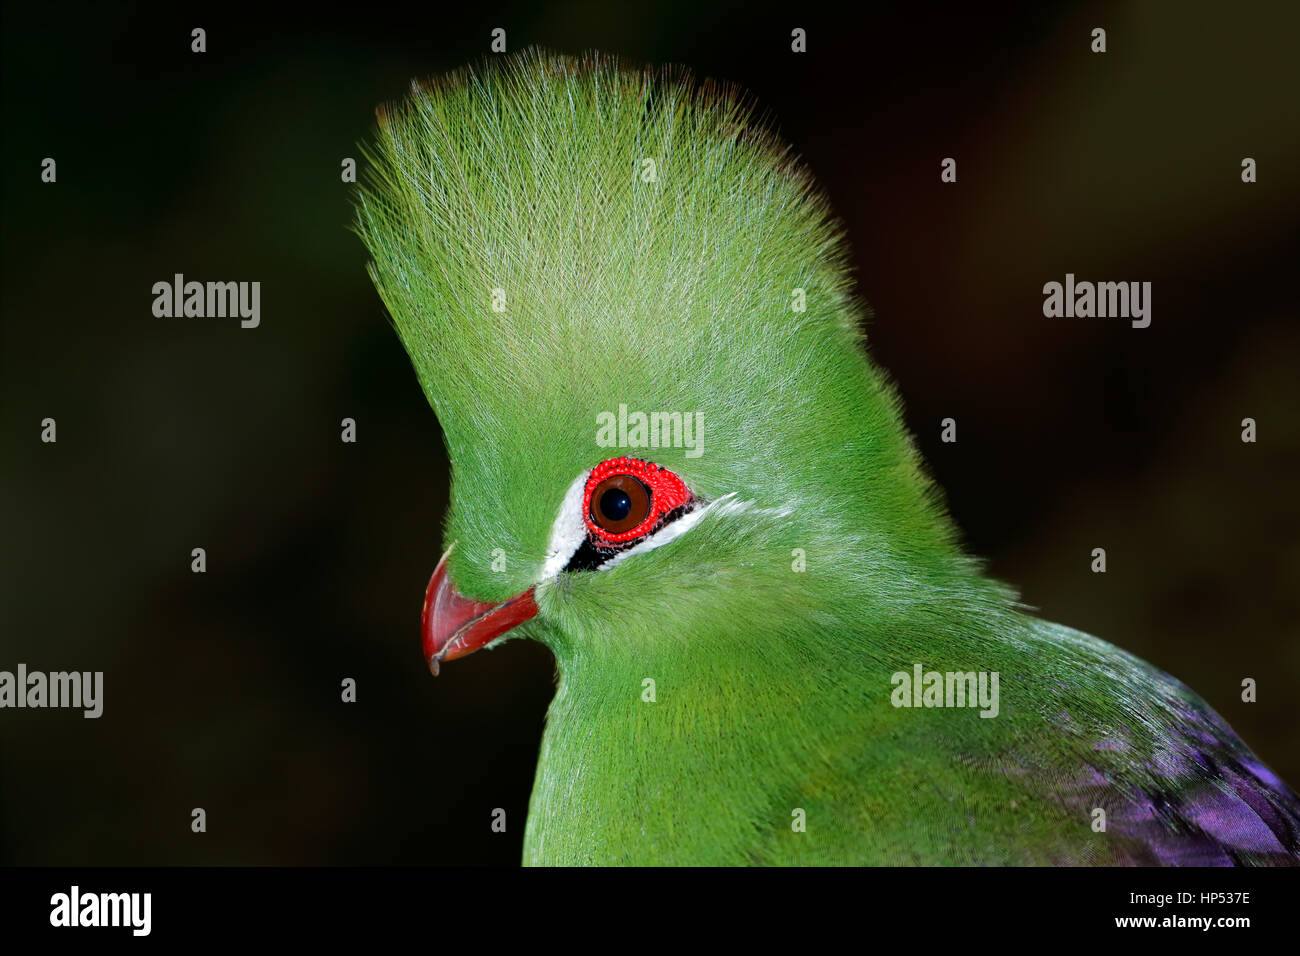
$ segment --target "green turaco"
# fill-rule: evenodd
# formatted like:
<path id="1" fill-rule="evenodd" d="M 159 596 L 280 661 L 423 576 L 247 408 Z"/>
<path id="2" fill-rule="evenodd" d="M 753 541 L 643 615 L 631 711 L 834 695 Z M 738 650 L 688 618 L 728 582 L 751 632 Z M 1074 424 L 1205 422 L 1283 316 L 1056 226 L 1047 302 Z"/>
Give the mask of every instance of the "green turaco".
<path id="1" fill-rule="evenodd" d="M 383 110 L 357 215 L 373 278 L 444 432 L 452 469 L 444 555 L 428 586 L 421 624 L 430 668 L 517 636 L 544 642 L 559 666 L 525 830 L 527 864 L 1256 864 L 1297 862 L 1300 803 L 1213 710 L 1178 681 L 1102 640 L 1031 616 L 966 554 L 903 426 L 896 394 L 866 354 L 844 235 L 816 184 L 737 91 L 673 70 L 632 70 L 597 54 L 575 59 L 531 50 L 415 88 L 406 102 Z"/>

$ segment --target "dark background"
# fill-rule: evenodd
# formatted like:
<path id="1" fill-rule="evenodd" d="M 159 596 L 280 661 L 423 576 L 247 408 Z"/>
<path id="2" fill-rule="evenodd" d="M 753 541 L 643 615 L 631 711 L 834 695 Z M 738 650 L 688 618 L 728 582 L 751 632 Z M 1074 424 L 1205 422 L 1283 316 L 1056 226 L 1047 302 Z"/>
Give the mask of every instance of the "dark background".
<path id="1" fill-rule="evenodd" d="M 76 711 L 0 710 L 0 863 L 515 863 L 554 668 L 547 650 L 521 642 L 453 664 L 434 682 L 420 658 L 417 623 L 424 586 L 440 551 L 446 468 L 439 429 L 368 279 L 339 162 L 369 136 L 375 104 L 402 96 L 409 81 L 486 55 L 491 28 L 506 27 L 511 50 L 537 42 L 571 54 L 593 47 L 638 61 L 677 61 L 752 89 L 821 180 L 851 232 L 874 356 L 896 377 L 921 448 L 973 550 L 1043 614 L 1128 648 L 1193 685 L 1292 785 L 1299 785 L 1300 579 L 1297 256 L 1300 157 L 1294 4 L 1013 6 L 990 12 L 905 6 L 838 15 L 805 4 L 717 6 L 691 0 L 631 7 L 597 4 L 427 6 L 419 16 L 365 4 L 291 12 L 4 7 L 2 28 L 3 272 L 0 366 L 0 669 L 104 670 L 105 716 L 87 721 Z M 1084 279 L 1153 281 L 1153 325 L 1142 331 L 1116 319 L 1044 319 L 1041 286 L 1069 271 Z M 262 327 L 243 331 L 234 319 L 155 319 L 151 286 L 179 271 L 194 279 L 262 282 Z M 938 420 L 956 417 L 960 442 L 940 444 Z M 809 53 L 789 53 L 791 27 L 809 30 Z M 958 184 L 940 184 L 939 161 L 958 158 Z M 1090 549 L 1107 548 L 1109 573 L 1089 573 Z M 1109 53 L 1088 52 L 1092 27 L 1107 28 Z M 359 421 L 357 445 L 338 441 L 343 416 Z M 1240 182 L 1241 157 L 1258 160 L 1259 183 Z M 189 53 L 192 27 L 207 29 L 208 53 Z M 57 418 L 58 444 L 39 442 L 43 417 Z M 507 809 L 509 832 L 489 832 L 491 808 Z M 1259 421 L 1258 444 L 1239 441 L 1244 416 Z M 1239 701 L 1245 676 L 1259 680 L 1259 703 Z M 189 572 L 194 546 L 207 548 L 208 573 Z M 342 678 L 358 680 L 358 703 L 340 703 Z M 57 159 L 58 184 L 39 181 L 43 157 Z M 208 833 L 190 832 L 191 808 L 207 809 Z"/>

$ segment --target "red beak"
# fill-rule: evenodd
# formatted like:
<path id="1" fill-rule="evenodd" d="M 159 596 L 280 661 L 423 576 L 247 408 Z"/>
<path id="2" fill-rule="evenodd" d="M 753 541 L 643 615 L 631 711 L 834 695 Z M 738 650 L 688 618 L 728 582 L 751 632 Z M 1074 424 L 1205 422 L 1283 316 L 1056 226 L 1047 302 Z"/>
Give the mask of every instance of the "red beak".
<path id="1" fill-rule="evenodd" d="M 437 565 L 428 585 L 422 611 L 421 626 L 424 656 L 433 675 L 438 676 L 440 662 L 465 656 L 483 647 L 501 635 L 538 614 L 533 587 L 503 602 L 495 604 L 475 601 L 459 594 L 446 571 L 446 562 L 452 548 L 448 548 Z"/>

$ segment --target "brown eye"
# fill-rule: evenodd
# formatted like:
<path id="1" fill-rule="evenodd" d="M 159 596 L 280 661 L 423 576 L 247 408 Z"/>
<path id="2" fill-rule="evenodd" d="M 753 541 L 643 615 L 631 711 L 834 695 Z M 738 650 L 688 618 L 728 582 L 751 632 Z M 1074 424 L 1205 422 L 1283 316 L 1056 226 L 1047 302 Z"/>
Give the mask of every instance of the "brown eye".
<path id="1" fill-rule="evenodd" d="M 615 535 L 630 531 L 644 522 L 650 513 L 651 505 L 651 494 L 646 485 L 632 475 L 616 474 L 604 479 L 590 493 L 590 516 L 593 523 L 608 534 Z"/>

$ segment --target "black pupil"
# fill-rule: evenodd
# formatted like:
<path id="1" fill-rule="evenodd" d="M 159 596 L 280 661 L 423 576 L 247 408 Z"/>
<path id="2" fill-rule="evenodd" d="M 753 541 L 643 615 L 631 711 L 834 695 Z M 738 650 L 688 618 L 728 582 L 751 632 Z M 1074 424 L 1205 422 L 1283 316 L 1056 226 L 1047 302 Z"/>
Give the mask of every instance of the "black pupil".
<path id="1" fill-rule="evenodd" d="M 602 515 L 608 520 L 616 522 L 626 518 L 630 512 L 631 504 L 629 496 L 623 491 L 617 488 L 609 488 L 601 496 L 599 504 Z"/>

